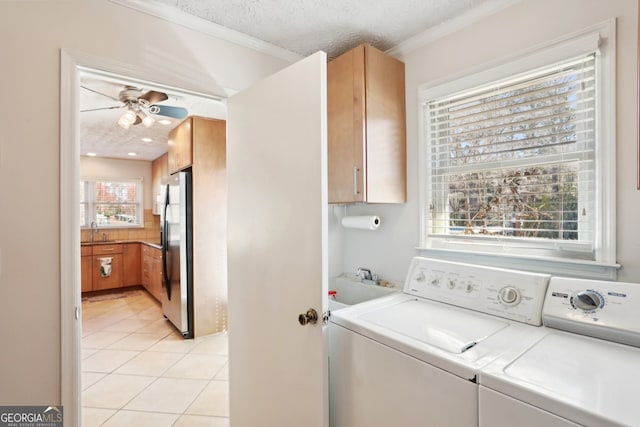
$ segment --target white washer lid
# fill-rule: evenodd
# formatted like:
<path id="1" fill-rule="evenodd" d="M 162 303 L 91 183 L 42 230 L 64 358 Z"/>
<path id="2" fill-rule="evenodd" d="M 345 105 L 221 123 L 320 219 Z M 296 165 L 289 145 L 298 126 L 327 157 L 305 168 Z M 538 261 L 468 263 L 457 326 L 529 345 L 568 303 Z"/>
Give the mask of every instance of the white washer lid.
<path id="1" fill-rule="evenodd" d="M 507 322 L 497 319 L 481 317 L 472 312 L 458 311 L 453 316 L 450 308 L 427 303 L 420 300 L 411 300 L 399 304 L 362 314 L 360 318 L 389 330 L 437 347 L 451 353 L 460 354 L 508 326 Z"/>
<path id="2" fill-rule="evenodd" d="M 521 349 L 529 348 L 530 342 L 524 339 L 530 332 L 539 330 L 540 328 L 445 304 L 420 298 L 404 293 L 398 293 L 358 304 L 331 313 L 330 322 L 352 331 L 465 379 L 475 381 L 480 368 L 493 361 L 514 345 Z M 445 350 L 441 347 L 427 343 L 424 339 L 417 338 L 407 335 L 413 332 L 405 330 L 401 325 L 409 324 L 416 328 L 429 316 L 437 317 L 440 326 L 448 325 L 438 332 L 446 333 L 458 331 L 457 345 L 451 347 L 460 351 L 465 344 L 473 340 L 480 340 L 478 344 L 465 351 L 458 353 Z M 414 316 L 407 313 L 398 313 L 391 308 L 418 300 L 421 304 L 408 304 Z M 476 329 L 474 333 L 463 335 L 471 328 Z M 414 328 L 413 335 L 420 335 L 420 331 Z M 382 324 L 382 316 L 386 317 L 387 324 Z M 415 316 L 423 321 L 414 321 Z"/>
<path id="3" fill-rule="evenodd" d="M 506 355 L 497 362 L 488 366 L 480 375 L 480 383 L 488 387 L 581 424 L 605 426 L 637 425 L 640 420 L 640 407 L 637 400 L 640 395 L 640 349 L 624 345 L 562 332 L 550 332 L 512 362 L 505 362 Z"/>

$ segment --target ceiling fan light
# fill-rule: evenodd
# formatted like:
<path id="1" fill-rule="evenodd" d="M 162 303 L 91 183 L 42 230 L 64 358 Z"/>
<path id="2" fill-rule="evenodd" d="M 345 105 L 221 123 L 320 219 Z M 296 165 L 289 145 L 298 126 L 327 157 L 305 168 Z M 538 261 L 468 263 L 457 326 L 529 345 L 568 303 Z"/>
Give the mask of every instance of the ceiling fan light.
<path id="1" fill-rule="evenodd" d="M 118 125 L 125 129 L 127 129 L 130 127 L 131 123 L 125 116 L 124 114 L 123 114 L 118 121 Z"/>
<path id="2" fill-rule="evenodd" d="M 125 112 L 122 117 L 126 119 L 129 123 L 129 124 L 133 124 L 135 122 L 136 118 L 136 112 L 130 109 L 128 109 Z"/>
<path id="3" fill-rule="evenodd" d="M 151 127 L 154 123 L 155 121 L 152 117 L 141 112 L 141 116 L 143 116 L 142 122 L 145 127 L 147 128 Z"/>
<path id="4" fill-rule="evenodd" d="M 130 125 L 134 123 L 136 119 L 136 114 L 133 110 L 129 109 L 127 109 L 122 115 L 118 121 L 118 125 L 125 129 L 129 129 Z"/>

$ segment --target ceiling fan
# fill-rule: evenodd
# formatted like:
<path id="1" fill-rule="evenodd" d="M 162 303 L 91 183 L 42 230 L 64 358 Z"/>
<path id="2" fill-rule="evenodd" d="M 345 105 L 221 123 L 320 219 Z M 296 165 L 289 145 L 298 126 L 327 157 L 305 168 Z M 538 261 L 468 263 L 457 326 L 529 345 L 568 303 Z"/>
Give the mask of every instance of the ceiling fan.
<path id="1" fill-rule="evenodd" d="M 156 120 L 150 115 L 159 115 L 179 119 L 185 118 L 189 113 L 185 108 L 158 104 L 168 99 L 167 93 L 150 90 L 143 93 L 141 89 L 133 86 L 125 86 L 123 90 L 119 92 L 118 99 L 84 86 L 82 88 L 113 100 L 121 102 L 123 104 L 115 106 L 83 110 L 80 112 L 86 112 L 122 108 L 126 108 L 125 112 L 122 114 L 117 123 L 126 130 L 132 125 L 136 125 L 142 123 L 146 127 L 151 127 Z"/>

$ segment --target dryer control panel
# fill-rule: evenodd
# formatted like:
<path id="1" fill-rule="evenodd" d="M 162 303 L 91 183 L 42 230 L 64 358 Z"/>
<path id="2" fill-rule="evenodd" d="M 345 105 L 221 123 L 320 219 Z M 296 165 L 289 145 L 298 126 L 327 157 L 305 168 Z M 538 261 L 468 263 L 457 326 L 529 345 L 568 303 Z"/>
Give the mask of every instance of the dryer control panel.
<path id="1" fill-rule="evenodd" d="M 640 311 L 640 284 L 619 282 L 557 277 L 553 277 L 550 281 L 544 305 L 543 316 L 543 323 L 547 326 L 572 332 L 640 347 L 640 324 L 637 319 Z"/>
<path id="2" fill-rule="evenodd" d="M 415 256 L 412 260 L 405 283 L 405 293 L 466 308 L 538 326 L 542 324 L 542 306 L 550 276 L 548 275 L 453 262 Z"/>

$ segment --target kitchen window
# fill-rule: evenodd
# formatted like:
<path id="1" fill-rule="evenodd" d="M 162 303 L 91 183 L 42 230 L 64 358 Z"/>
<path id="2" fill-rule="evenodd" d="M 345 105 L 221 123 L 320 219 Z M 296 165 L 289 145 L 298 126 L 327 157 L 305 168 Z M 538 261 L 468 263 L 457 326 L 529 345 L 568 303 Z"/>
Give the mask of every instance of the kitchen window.
<path id="1" fill-rule="evenodd" d="M 96 180 L 80 179 L 80 221 L 82 227 L 89 227 L 93 221 L 101 228 L 114 228 L 141 227 L 143 219 L 142 204 L 142 180 L 130 180 L 126 181 L 94 179 Z"/>
<path id="2" fill-rule="evenodd" d="M 490 256 L 501 255 L 500 264 L 529 268 L 542 260 L 545 272 L 549 272 L 549 262 L 558 262 L 557 271 L 588 271 L 590 265 L 610 279 L 615 269 L 615 162 L 613 56 L 610 29 L 605 26 L 600 32 L 583 34 L 483 72 L 422 91 L 421 186 L 422 208 L 421 249 L 455 257 L 463 254 Z"/>

